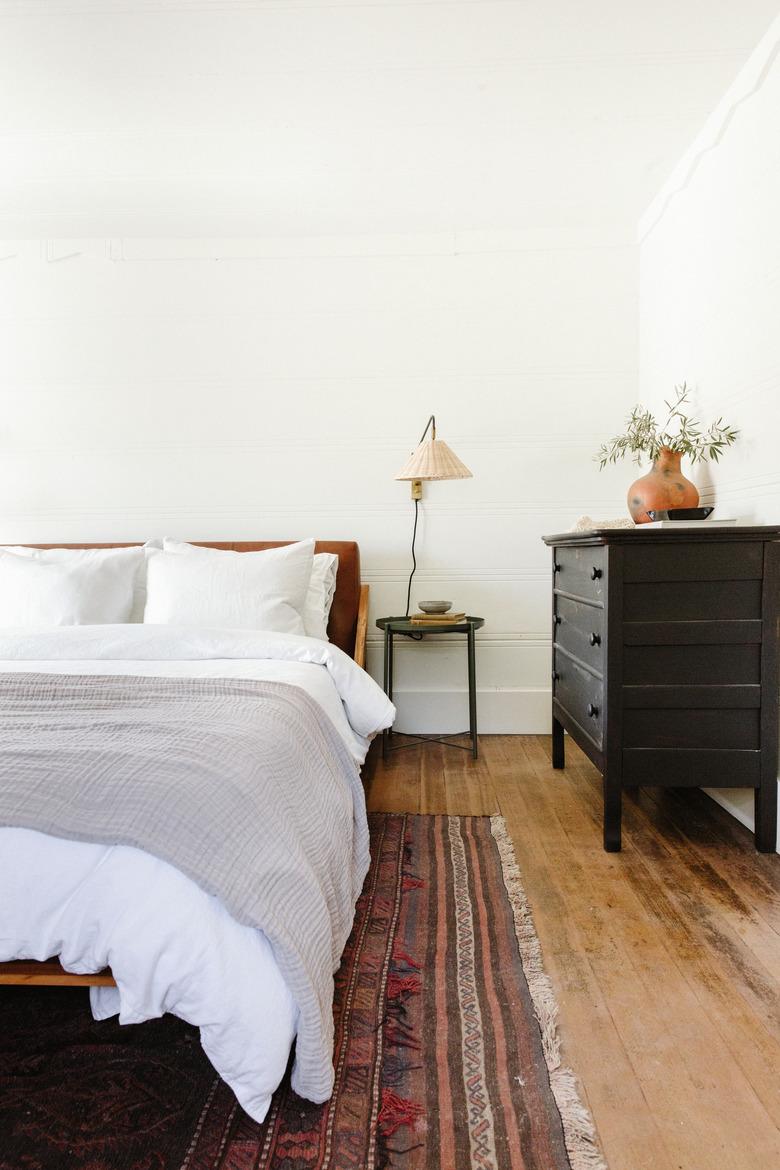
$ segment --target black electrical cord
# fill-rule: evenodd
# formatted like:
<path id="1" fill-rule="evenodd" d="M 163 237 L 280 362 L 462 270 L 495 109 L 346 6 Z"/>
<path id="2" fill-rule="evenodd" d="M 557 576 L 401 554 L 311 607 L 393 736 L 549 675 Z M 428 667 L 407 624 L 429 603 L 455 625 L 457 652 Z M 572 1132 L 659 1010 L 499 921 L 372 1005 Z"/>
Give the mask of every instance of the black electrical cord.
<path id="1" fill-rule="evenodd" d="M 406 609 L 405 616 L 409 618 L 410 600 L 412 581 L 416 569 L 415 544 L 418 519 L 418 509 L 419 501 L 414 499 L 415 514 L 411 547 L 412 562 L 413 566 L 409 577 L 407 593 Z"/>
<path id="2" fill-rule="evenodd" d="M 415 514 L 411 547 L 412 563 L 412 569 L 409 578 L 408 584 L 405 617 L 409 618 L 410 601 L 412 581 L 416 569 L 415 544 L 418 521 L 418 510 L 419 500 L 415 495 L 414 502 Z M 435 416 L 431 415 L 429 418 L 420 440 L 421 445 L 429 429 L 432 429 L 432 438 L 435 439 L 436 435 L 436 427 Z M 422 634 L 409 636 L 420 639 Z"/>

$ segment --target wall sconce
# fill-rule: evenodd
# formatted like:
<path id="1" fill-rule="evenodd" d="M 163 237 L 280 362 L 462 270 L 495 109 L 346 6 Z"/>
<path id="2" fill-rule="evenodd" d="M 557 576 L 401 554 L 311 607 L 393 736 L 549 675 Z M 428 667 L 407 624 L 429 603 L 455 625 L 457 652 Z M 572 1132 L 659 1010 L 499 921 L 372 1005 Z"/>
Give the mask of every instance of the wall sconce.
<path id="1" fill-rule="evenodd" d="M 416 569 L 415 545 L 418 517 L 419 502 L 422 497 L 422 485 L 424 480 L 443 480 L 471 478 L 473 473 L 468 469 L 443 440 L 437 439 L 435 415 L 431 415 L 427 423 L 417 447 L 401 470 L 395 476 L 396 480 L 411 482 L 411 496 L 415 510 L 411 550 L 412 558 L 412 568 L 408 583 L 406 609 L 407 618 L 409 611 L 412 580 Z M 430 429 L 431 437 L 425 440 Z"/>

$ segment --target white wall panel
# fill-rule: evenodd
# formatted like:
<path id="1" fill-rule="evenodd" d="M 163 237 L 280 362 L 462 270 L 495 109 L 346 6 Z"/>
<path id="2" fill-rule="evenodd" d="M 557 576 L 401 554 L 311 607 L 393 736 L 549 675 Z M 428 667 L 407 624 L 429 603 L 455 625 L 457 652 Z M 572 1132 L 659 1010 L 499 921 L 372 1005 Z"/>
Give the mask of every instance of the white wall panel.
<path id="1" fill-rule="evenodd" d="M 673 384 L 686 379 L 695 391 L 696 403 L 707 421 L 720 415 L 743 432 L 736 446 L 724 454 L 721 464 L 703 466 L 691 476 L 699 485 L 703 503 L 714 503 L 717 515 L 752 523 L 777 523 L 780 519 L 780 462 L 777 445 L 780 422 L 780 240 L 777 211 L 780 202 L 780 22 L 778 18 L 644 217 L 641 225 L 640 368 L 643 397 L 656 405 Z M 737 789 L 710 793 L 748 826 L 753 826 L 752 793 Z"/>
<path id="2" fill-rule="evenodd" d="M 372 593 L 372 617 L 404 609 L 413 511 L 408 486 L 393 479 L 432 411 L 437 412 L 441 432 L 475 474 L 472 480 L 428 485 L 421 505 L 414 602 L 433 591 L 487 618 L 478 653 L 481 718 L 485 730 L 545 730 L 549 671 L 549 554 L 539 534 L 567 528 L 582 512 L 609 517 L 623 512 L 623 476 L 613 471 L 600 476 L 592 457 L 604 428 L 612 425 L 635 374 L 636 252 L 590 233 L 587 244 L 551 247 L 548 238 L 482 233 L 455 239 L 445 236 L 314 241 L 306 254 L 299 243 L 252 241 L 147 241 L 68 238 L 7 244 L 11 258 L 0 264 L 0 320 L 7 343 L 0 350 L 4 408 L 0 422 L 2 541 L 143 538 L 164 532 L 187 538 L 321 536 L 358 539 Z M 400 651 L 397 679 L 401 708 L 415 715 L 409 726 L 457 727 L 465 683 L 463 647 L 426 646 Z M 376 672 L 380 646 L 373 626 L 368 665 Z"/>

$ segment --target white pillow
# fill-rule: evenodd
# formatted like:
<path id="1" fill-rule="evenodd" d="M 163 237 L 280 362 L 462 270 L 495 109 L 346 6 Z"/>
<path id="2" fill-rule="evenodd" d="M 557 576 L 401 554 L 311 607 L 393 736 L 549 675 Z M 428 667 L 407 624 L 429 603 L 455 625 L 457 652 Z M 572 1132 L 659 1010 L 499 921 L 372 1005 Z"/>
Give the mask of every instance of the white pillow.
<path id="1" fill-rule="evenodd" d="M 24 550 L 23 555 L 0 549 L 0 624 L 4 627 L 124 623 L 130 620 L 139 565 L 144 563 L 143 549 L 128 550 L 56 550 L 66 556 L 35 556 L 37 552 L 49 554 L 55 550 Z M 89 556 L 90 552 L 102 555 Z"/>
<path id="2" fill-rule="evenodd" d="M 314 539 L 274 549 L 243 553 L 190 547 L 186 555 L 166 550 L 149 552 L 147 564 L 147 600 L 144 623 L 255 629 L 304 635 L 302 614 L 312 569 Z"/>
<path id="3" fill-rule="evenodd" d="M 311 575 L 302 612 L 305 635 L 328 641 L 327 628 L 330 612 L 335 594 L 338 563 L 338 555 L 329 553 L 320 553 L 313 556 Z M 162 545 L 166 552 L 182 554 L 194 553 L 219 556 L 224 555 L 224 550 L 204 548 L 165 537 Z M 256 555 L 251 553 L 232 554 L 232 555 L 251 556 Z"/>
<path id="4" fill-rule="evenodd" d="M 43 562 L 67 562 L 91 564 L 107 563 L 116 566 L 117 572 L 125 569 L 133 596 L 129 617 L 117 620 L 142 623 L 146 597 L 146 577 L 145 566 L 146 550 L 151 547 L 159 546 L 161 542 L 148 542 L 144 545 L 118 549 L 72 549 L 62 548 L 38 549 L 25 546 L 1 546 L 0 551 L 4 551 Z"/>
<path id="5" fill-rule="evenodd" d="M 338 563 L 338 554 L 321 553 L 314 555 L 312 571 L 303 612 L 304 624 L 306 635 L 328 641 L 327 629 L 330 611 L 335 594 Z"/>

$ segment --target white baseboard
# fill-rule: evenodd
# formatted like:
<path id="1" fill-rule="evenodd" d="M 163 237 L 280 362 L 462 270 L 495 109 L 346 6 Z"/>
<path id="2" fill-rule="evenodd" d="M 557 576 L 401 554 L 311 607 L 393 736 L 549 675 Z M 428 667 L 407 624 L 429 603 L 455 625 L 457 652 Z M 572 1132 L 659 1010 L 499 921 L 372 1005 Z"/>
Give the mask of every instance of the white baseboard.
<path id="1" fill-rule="evenodd" d="M 502 688 L 498 689 L 478 689 L 477 700 L 478 731 L 488 734 L 549 734 L 551 727 L 551 701 L 549 688 Z M 451 734 L 468 729 L 468 693 L 466 689 L 452 690 L 397 690 L 393 696 L 398 712 L 396 731 L 417 734 L 434 733 Z"/>
<path id="2" fill-rule="evenodd" d="M 755 831 L 754 802 L 753 791 L 748 789 L 702 789 L 713 800 L 720 805 L 736 819 L 753 833 Z M 779 819 L 776 852 L 780 853 L 780 817 Z"/>

